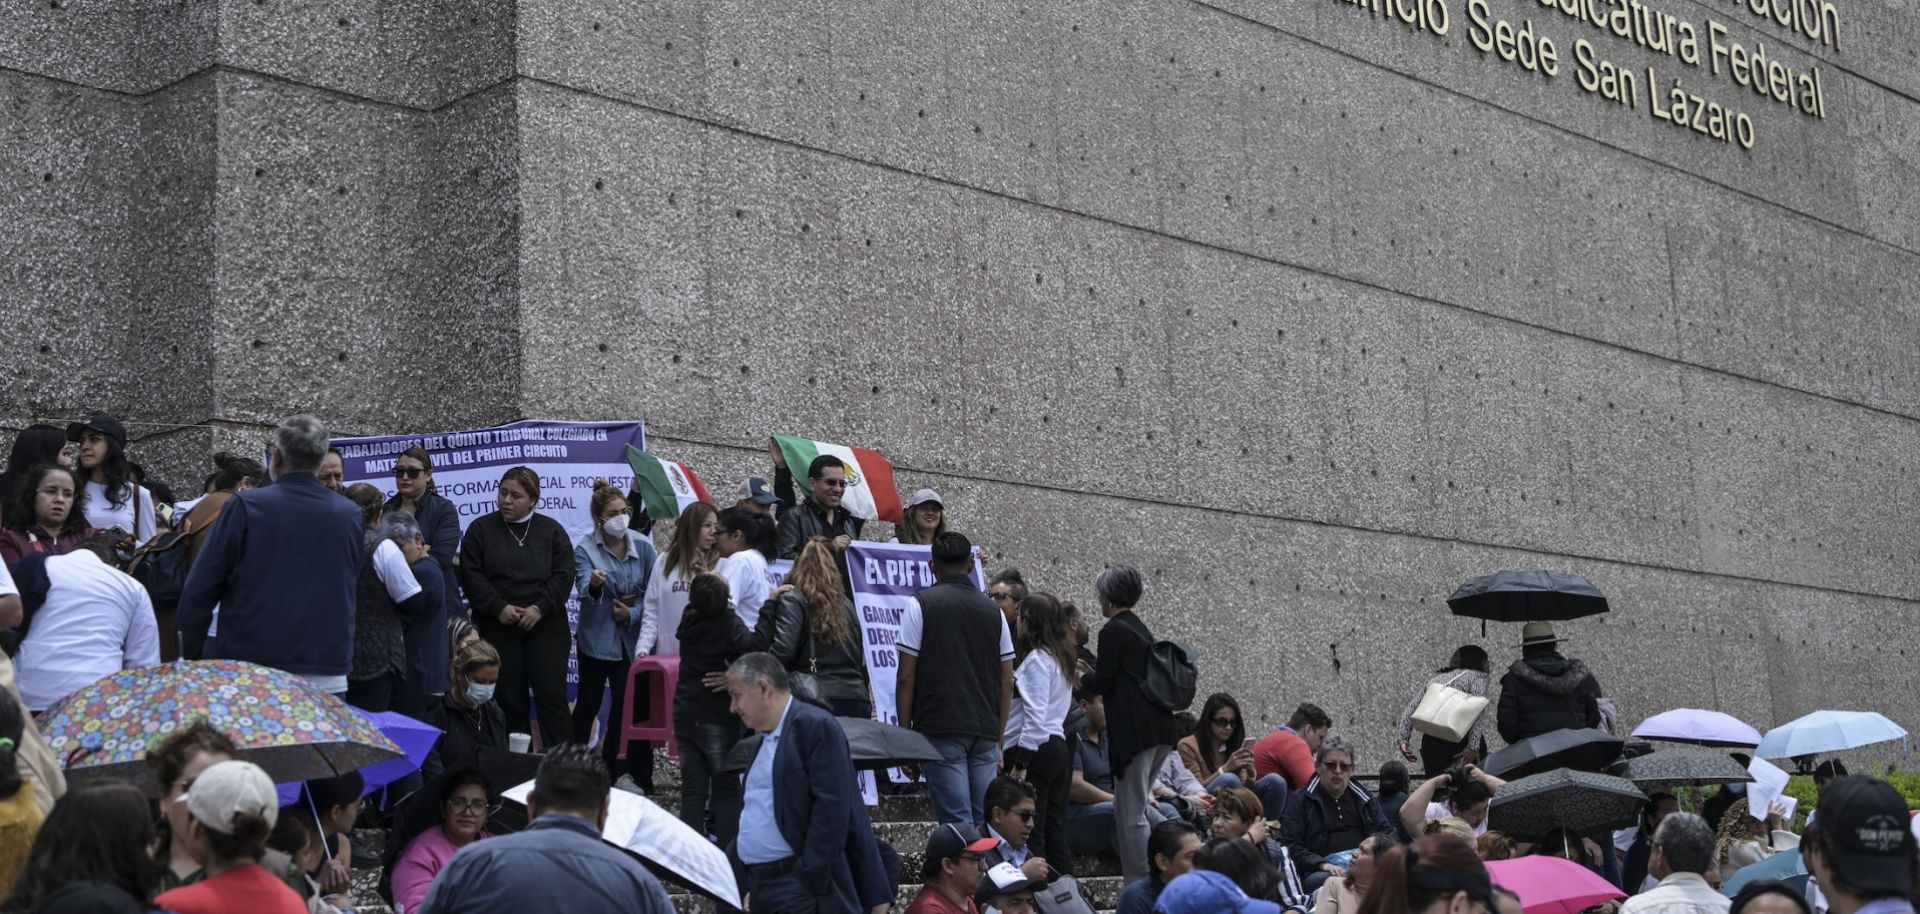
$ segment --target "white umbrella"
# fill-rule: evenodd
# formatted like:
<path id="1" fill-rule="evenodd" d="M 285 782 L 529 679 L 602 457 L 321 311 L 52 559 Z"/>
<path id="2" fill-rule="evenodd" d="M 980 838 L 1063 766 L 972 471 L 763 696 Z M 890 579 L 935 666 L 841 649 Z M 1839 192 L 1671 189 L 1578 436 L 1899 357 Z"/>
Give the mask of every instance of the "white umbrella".
<path id="1" fill-rule="evenodd" d="M 1908 733 L 1883 715 L 1872 712 L 1820 710 L 1768 731 L 1753 753 L 1756 757 L 1770 759 L 1787 758 L 1836 752 L 1894 740 L 1904 741 Z"/>
<path id="2" fill-rule="evenodd" d="M 724 851 L 679 819 L 643 796 L 617 789 L 610 792 L 611 801 L 602 835 L 603 840 L 628 851 L 675 881 L 738 909 L 742 905 L 738 884 Z M 503 792 L 502 797 L 524 805 L 536 782 L 530 780 Z"/>

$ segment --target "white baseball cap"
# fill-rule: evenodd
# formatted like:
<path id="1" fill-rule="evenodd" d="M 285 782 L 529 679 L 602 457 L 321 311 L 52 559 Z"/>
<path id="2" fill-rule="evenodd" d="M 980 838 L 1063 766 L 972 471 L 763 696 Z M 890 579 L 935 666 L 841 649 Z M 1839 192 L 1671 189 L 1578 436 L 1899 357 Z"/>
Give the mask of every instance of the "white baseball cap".
<path id="1" fill-rule="evenodd" d="M 206 827 L 224 834 L 233 834 L 233 820 L 241 813 L 261 817 L 270 828 L 277 820 L 278 802 L 275 787 L 270 777 L 258 765 L 243 761 L 224 761 L 208 767 L 196 778 L 183 798 L 192 816 Z"/>

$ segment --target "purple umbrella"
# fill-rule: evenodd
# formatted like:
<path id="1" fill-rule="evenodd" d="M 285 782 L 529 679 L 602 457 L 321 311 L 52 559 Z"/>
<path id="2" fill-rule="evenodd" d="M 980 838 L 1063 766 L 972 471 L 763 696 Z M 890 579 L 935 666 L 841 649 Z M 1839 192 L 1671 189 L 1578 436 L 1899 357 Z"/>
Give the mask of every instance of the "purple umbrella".
<path id="1" fill-rule="evenodd" d="M 359 770 L 365 781 L 364 795 L 386 786 L 419 769 L 442 733 L 439 729 L 396 712 L 374 712 L 353 707 L 404 752 L 404 757 L 380 762 Z M 281 807 L 291 805 L 297 801 L 302 783 L 275 785 Z"/>
<path id="2" fill-rule="evenodd" d="M 1710 747 L 1755 747 L 1761 742 L 1761 734 L 1756 729 L 1729 715 L 1717 711 L 1683 708 L 1665 712 L 1646 719 L 1633 732 L 1633 736 L 1663 741 L 1687 743 Z"/>

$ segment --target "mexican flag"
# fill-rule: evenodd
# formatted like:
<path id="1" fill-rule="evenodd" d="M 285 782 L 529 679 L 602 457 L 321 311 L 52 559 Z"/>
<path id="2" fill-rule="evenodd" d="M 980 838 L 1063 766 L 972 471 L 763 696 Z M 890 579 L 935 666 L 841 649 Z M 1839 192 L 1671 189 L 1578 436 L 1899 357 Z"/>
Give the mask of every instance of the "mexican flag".
<path id="1" fill-rule="evenodd" d="M 826 455 L 837 456 L 845 467 L 848 486 L 843 496 L 842 507 L 856 517 L 898 524 L 904 522 L 903 508 L 898 496 L 890 463 L 875 450 L 830 443 L 786 435 L 773 435 L 786 463 L 794 475 L 798 486 L 805 486 L 807 469 L 817 456 Z"/>
<path id="2" fill-rule="evenodd" d="M 658 522 L 673 520 L 689 505 L 695 502 L 714 502 L 694 472 L 682 462 L 661 458 L 628 445 L 625 450 L 628 461 L 635 474 L 635 488 L 641 493 L 649 517 Z"/>

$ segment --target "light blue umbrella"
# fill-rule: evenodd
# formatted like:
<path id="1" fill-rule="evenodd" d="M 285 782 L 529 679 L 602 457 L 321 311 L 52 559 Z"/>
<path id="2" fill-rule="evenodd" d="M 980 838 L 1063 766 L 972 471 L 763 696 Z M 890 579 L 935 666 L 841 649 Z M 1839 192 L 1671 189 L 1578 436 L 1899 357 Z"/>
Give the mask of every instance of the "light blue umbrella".
<path id="1" fill-rule="evenodd" d="M 1907 731 L 1879 713 L 1870 712 L 1820 710 L 1770 730 L 1760 742 L 1753 755 L 1770 760 L 1831 753 L 1892 740 L 1902 740 L 1904 756 Z"/>
<path id="2" fill-rule="evenodd" d="M 1778 852 L 1761 861 L 1740 869 L 1724 882 L 1721 893 L 1731 898 L 1750 882 L 1769 880 L 1782 880 L 1803 891 L 1809 875 L 1800 850 L 1792 849 Z"/>

